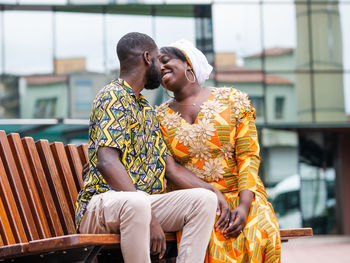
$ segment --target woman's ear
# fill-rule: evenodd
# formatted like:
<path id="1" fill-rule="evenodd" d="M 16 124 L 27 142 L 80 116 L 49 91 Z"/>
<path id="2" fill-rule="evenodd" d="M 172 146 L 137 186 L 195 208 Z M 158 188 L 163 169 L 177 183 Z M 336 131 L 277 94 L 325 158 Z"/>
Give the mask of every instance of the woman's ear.
<path id="1" fill-rule="evenodd" d="M 146 65 L 151 65 L 151 56 L 149 52 L 147 51 L 146 50 L 143 54 L 143 59 Z"/>
<path id="2" fill-rule="evenodd" d="M 186 64 L 186 71 L 189 71 L 194 70 L 192 68 L 188 63 L 187 61 Z"/>

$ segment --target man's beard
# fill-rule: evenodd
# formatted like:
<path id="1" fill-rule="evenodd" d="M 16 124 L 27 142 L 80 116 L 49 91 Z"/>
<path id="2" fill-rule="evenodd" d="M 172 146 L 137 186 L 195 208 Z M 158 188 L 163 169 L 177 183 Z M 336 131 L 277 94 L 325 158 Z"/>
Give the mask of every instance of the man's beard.
<path id="1" fill-rule="evenodd" d="M 146 77 L 147 81 L 144 87 L 146 88 L 144 89 L 151 90 L 156 89 L 160 86 L 161 82 L 161 74 L 157 69 L 154 62 L 154 59 L 152 59 L 152 62 L 150 67 L 147 71 L 146 73 Z"/>

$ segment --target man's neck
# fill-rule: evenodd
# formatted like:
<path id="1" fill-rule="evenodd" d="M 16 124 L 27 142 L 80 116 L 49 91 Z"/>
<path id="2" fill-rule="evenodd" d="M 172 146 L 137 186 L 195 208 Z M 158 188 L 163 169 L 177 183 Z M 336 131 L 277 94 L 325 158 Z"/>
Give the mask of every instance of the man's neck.
<path id="1" fill-rule="evenodd" d="M 130 86 L 134 92 L 136 97 L 138 98 L 140 93 L 143 89 L 145 84 L 143 79 L 144 78 L 140 77 L 140 74 L 136 72 L 129 72 L 126 74 L 121 72 L 120 74 L 120 78 L 126 81 Z"/>

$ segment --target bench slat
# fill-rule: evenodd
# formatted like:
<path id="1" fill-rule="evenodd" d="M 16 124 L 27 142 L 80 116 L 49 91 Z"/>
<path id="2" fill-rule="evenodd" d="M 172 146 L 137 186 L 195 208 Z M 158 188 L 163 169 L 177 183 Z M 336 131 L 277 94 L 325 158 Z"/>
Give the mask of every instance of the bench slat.
<path id="1" fill-rule="evenodd" d="M 0 156 L 3 162 L 6 173 L 7 178 L 12 192 L 14 196 L 15 203 L 19 209 L 19 214 L 28 240 L 34 240 L 39 238 L 39 237 L 33 217 L 30 206 L 28 202 L 27 198 L 23 198 L 25 195 L 25 191 L 13 156 L 11 150 L 7 137 L 4 131 L 0 131 Z"/>
<path id="2" fill-rule="evenodd" d="M 63 143 L 59 142 L 55 142 L 50 145 L 56 165 L 57 169 L 58 167 L 59 174 L 64 191 L 69 204 L 69 207 L 73 222 L 75 219 L 75 204 L 77 197 L 78 193 L 76 187 L 70 168 L 70 166 L 64 147 Z"/>
<path id="3" fill-rule="evenodd" d="M 19 134 L 13 133 L 7 136 L 19 173 L 22 182 L 25 187 L 24 188 L 26 196 L 21 198 L 27 198 L 29 204 L 31 209 L 35 225 L 39 235 L 39 239 L 52 237 L 50 231 L 42 205 L 34 180 L 21 140 Z"/>
<path id="4" fill-rule="evenodd" d="M 4 209 L 3 207 L 3 212 L 6 212 L 6 216 L 9 220 L 10 228 L 6 228 L 4 233 L 10 230 L 15 239 L 15 242 L 11 242 L 7 244 L 5 243 L 7 245 L 22 242 L 27 242 L 27 238 L 20 217 L 12 191 L 7 178 L 5 169 L 2 162 L 0 157 L 0 197 L 3 203 Z M 7 239 L 6 237 L 3 237 L 3 241 Z"/>
<path id="5" fill-rule="evenodd" d="M 88 146 L 87 144 L 83 144 L 79 146 L 78 145 L 78 150 L 82 165 L 83 165 L 88 162 Z"/>
<path id="6" fill-rule="evenodd" d="M 22 144 L 24 148 L 34 179 L 41 201 L 51 232 L 51 237 L 60 236 L 64 235 L 61 223 L 53 200 L 52 193 L 50 190 L 40 159 L 36 146 L 32 137 L 26 137 L 22 139 Z"/>
<path id="7" fill-rule="evenodd" d="M 82 169 L 83 165 L 80 158 L 78 150 L 76 145 L 70 144 L 65 146 L 66 153 L 69 161 L 73 177 L 76 185 L 77 191 L 81 191 L 79 190 L 82 189 L 83 185 L 82 174 Z"/>
<path id="8" fill-rule="evenodd" d="M 6 190 L 4 190 L 4 184 L 5 184 L 2 179 L 2 178 L 5 174 L 5 170 L 1 160 L 1 158 L 0 157 L 0 244 L 1 246 L 6 245 L 8 245 L 16 243 L 16 241 L 14 235 L 12 231 L 12 227 L 10 225 L 10 221 L 6 212 L 6 209 L 2 200 L 6 200 L 7 198 L 6 194 Z M 2 173 L 3 176 L 1 176 Z"/>
<path id="9" fill-rule="evenodd" d="M 7 215 L 5 212 L 5 208 L 1 198 L 0 201 L 0 246 L 14 244 L 16 243 L 14 236 L 12 232 L 9 220 Z"/>
<path id="10" fill-rule="evenodd" d="M 76 233 L 75 227 L 70 211 L 70 206 L 66 199 L 63 186 L 62 186 L 55 163 L 49 144 L 47 140 L 40 140 L 35 143 L 39 154 L 40 159 L 44 169 L 51 192 L 53 196 L 54 202 L 59 215 L 60 220 L 65 234 L 72 234 Z"/>

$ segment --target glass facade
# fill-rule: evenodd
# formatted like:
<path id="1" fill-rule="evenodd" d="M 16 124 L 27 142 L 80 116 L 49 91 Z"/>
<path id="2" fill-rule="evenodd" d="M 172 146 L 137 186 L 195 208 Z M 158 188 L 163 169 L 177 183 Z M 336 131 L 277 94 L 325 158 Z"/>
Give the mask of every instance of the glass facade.
<path id="1" fill-rule="evenodd" d="M 261 88 L 264 101 L 268 104 L 271 93 L 279 92 L 284 94 L 286 105 L 289 100 L 294 107 L 288 108 L 288 114 L 287 118 L 279 117 L 277 122 L 296 123 L 325 123 L 330 122 L 347 123 L 350 112 L 349 83 L 347 72 L 350 63 L 349 50 L 350 37 L 346 29 L 350 26 L 350 20 L 347 15 L 350 11 L 350 1 L 327 1 L 246 1 L 246 5 L 239 1 L 224 2 L 219 0 L 213 7 L 213 17 L 215 52 L 235 53 L 236 60 L 232 62 L 231 74 L 237 74 L 241 76 L 246 73 L 252 76 L 251 70 L 255 70 L 255 74 L 261 73 L 262 80 L 258 88 L 253 77 L 240 83 L 231 81 L 238 89 L 243 89 L 255 96 L 256 90 Z M 275 122 L 275 118 L 266 110 L 265 119 L 259 120 L 265 123 Z M 225 70 L 227 73 L 227 68 L 220 69 L 220 63 L 217 63 L 217 72 Z M 226 80 L 221 81 L 219 76 L 218 83 L 228 84 Z M 264 109 L 269 109 L 266 104 Z M 275 95 L 281 97 L 283 94 Z"/>
<path id="2" fill-rule="evenodd" d="M 338 132 L 331 127 L 349 124 L 350 106 L 349 65 L 350 37 L 347 29 L 350 25 L 350 1 L 267 1 L 252 1 L 216 1 L 213 7 L 213 22 L 216 59 L 216 80 L 219 86 L 232 86 L 247 93 L 258 112 L 256 120 L 259 130 L 262 162 L 260 170 L 260 174 L 268 191 L 282 228 L 311 226 L 316 234 L 337 233 L 335 182 L 340 175 L 339 157 L 335 152 L 338 148 Z M 233 55 L 230 64 L 221 57 L 220 53 Z M 316 130 L 312 128 L 320 125 L 326 128 Z"/>

